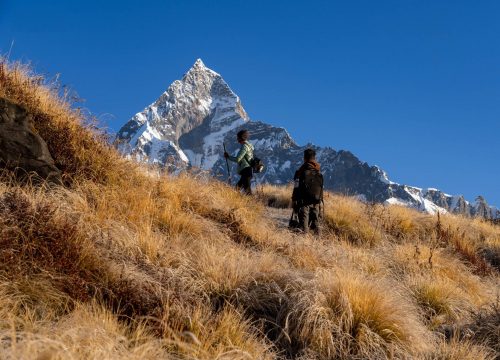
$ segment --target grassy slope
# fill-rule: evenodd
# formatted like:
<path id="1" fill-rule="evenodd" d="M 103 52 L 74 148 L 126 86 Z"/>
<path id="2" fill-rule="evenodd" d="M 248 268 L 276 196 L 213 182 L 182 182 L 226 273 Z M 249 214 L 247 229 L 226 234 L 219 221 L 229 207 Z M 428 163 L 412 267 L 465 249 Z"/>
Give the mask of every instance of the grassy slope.
<path id="1" fill-rule="evenodd" d="M 480 221 L 452 216 L 434 217 L 403 208 L 366 205 L 352 199 L 329 194 L 326 200 L 325 230 L 321 239 L 294 235 L 276 223 L 266 205 L 286 207 L 290 189 L 267 186 L 261 189 L 256 200 L 243 197 L 223 184 L 201 178 L 160 176 L 120 158 L 89 126 L 82 125 L 82 115 L 71 109 L 68 103 L 22 67 L 0 64 L 0 95 L 25 105 L 33 113 L 35 129 L 45 138 L 66 182 L 66 188 L 23 187 L 5 175 L 0 185 L 0 357 L 27 358 L 167 358 L 234 359 L 291 357 L 307 359 L 370 358 L 491 359 L 499 355 L 500 310 L 496 306 L 499 281 L 500 227 Z"/>

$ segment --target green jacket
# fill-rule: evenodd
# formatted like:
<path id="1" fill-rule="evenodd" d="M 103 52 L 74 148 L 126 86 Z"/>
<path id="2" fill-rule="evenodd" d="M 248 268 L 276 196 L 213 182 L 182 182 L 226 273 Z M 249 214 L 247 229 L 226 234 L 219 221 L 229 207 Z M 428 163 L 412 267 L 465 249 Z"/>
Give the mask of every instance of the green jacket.
<path id="1" fill-rule="evenodd" d="M 238 165 L 238 169 L 237 171 L 240 175 L 242 170 L 248 167 L 251 167 L 250 162 L 253 158 L 253 156 L 254 148 L 252 144 L 247 141 L 247 142 L 243 143 L 236 157 L 232 156 L 227 157 L 229 160 L 237 163 Z"/>

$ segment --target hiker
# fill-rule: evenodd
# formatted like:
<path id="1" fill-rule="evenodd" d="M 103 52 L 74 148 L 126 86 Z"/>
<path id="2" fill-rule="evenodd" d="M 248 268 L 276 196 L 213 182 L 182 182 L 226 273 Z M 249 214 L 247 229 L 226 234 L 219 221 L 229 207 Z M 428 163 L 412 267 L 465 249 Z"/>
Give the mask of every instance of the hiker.
<path id="1" fill-rule="evenodd" d="M 251 165 L 253 157 L 254 149 L 253 145 L 248 141 L 249 137 L 249 132 L 246 130 L 242 130 L 237 133 L 237 140 L 241 147 L 236 157 L 230 155 L 226 152 L 224 152 L 224 157 L 229 160 L 238 163 L 238 173 L 241 177 L 236 186 L 238 190 L 244 189 L 245 194 L 251 195 L 251 180 L 253 176 L 252 166 Z"/>
<path id="2" fill-rule="evenodd" d="M 305 233 L 308 233 L 310 229 L 317 235 L 319 235 L 320 204 L 323 200 L 323 177 L 320 171 L 320 165 L 316 160 L 316 153 L 314 149 L 309 148 L 304 151 L 304 163 L 296 172 L 294 176 L 294 187 L 292 197 L 293 211 L 298 217 L 297 227 Z"/>

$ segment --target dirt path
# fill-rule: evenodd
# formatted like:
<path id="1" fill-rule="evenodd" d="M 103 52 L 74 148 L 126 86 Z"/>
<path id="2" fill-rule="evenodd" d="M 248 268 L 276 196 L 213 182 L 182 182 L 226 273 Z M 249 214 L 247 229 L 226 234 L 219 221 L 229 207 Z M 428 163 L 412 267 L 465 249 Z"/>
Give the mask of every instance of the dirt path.
<path id="1" fill-rule="evenodd" d="M 293 209 L 281 209 L 269 207 L 266 207 L 266 209 L 265 214 L 276 223 L 278 228 L 281 229 L 287 229 L 292 210 Z"/>

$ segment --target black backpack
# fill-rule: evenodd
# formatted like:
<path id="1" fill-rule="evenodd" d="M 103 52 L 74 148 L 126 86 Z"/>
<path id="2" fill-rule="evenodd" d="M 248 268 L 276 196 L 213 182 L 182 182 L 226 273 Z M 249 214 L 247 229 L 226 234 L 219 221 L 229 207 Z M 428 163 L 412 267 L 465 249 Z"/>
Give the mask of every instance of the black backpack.
<path id="1" fill-rule="evenodd" d="M 249 159 L 249 154 L 245 155 L 246 157 L 246 159 L 252 169 L 253 173 L 262 173 L 265 167 L 263 161 L 259 158 L 253 155 L 253 151 L 252 154 L 253 158 Z"/>
<path id="2" fill-rule="evenodd" d="M 250 161 L 250 165 L 252 168 L 254 173 L 259 173 L 263 172 L 264 168 L 264 164 L 262 160 L 261 159 L 254 156 Z"/>
<path id="3" fill-rule="evenodd" d="M 314 170 L 305 170 L 300 179 L 299 180 L 299 186 L 302 200 L 306 204 L 316 204 L 320 203 L 323 199 L 323 176 L 320 171 Z"/>

